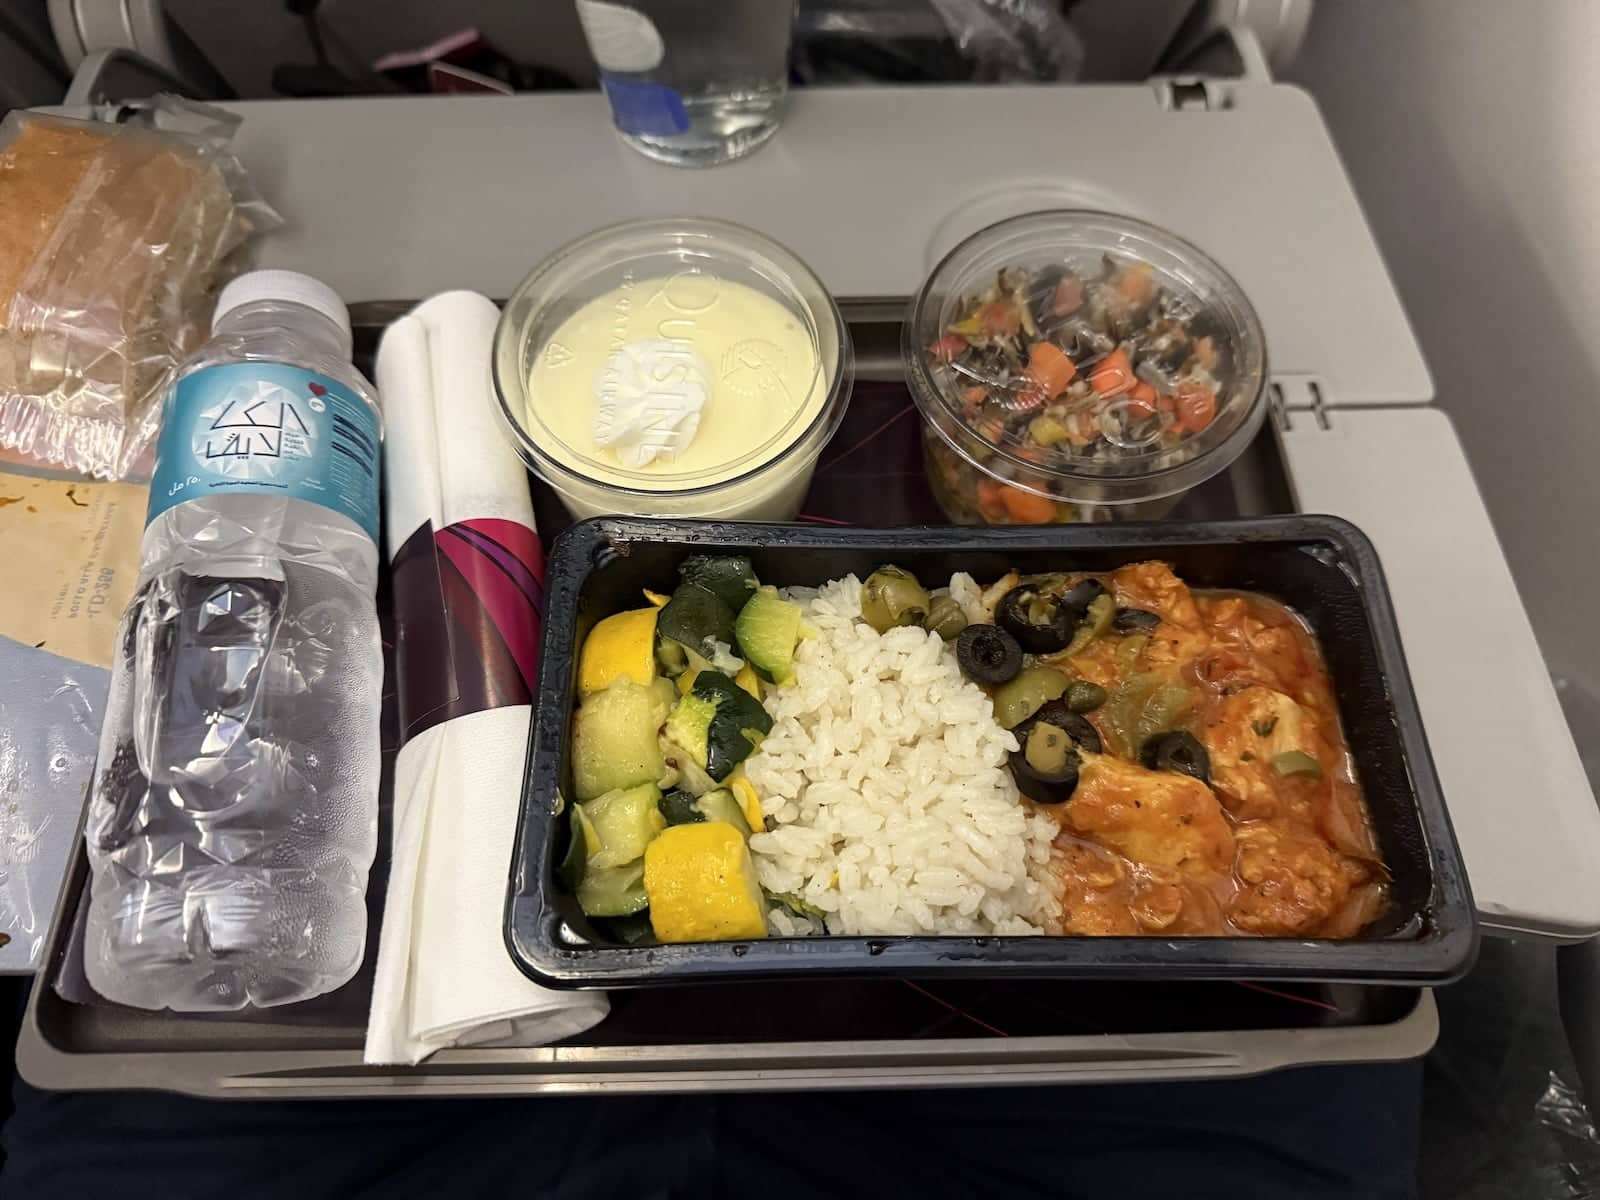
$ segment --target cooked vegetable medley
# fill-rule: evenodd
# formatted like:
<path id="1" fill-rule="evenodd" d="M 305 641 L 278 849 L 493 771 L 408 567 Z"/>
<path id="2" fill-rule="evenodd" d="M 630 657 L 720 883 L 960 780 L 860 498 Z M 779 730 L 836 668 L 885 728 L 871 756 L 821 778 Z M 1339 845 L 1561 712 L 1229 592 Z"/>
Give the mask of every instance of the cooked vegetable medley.
<path id="1" fill-rule="evenodd" d="M 946 396 L 959 397 L 960 416 L 980 439 L 1045 472 L 1084 464 L 1115 463 L 1175 449 L 1212 426 L 1231 367 L 1229 344 L 1220 326 L 1190 299 L 1167 288 L 1147 263 L 1105 255 L 1098 263 L 1000 269 L 986 290 L 964 297 L 936 341 L 925 348 L 935 380 Z M 993 523 L 1038 523 L 1091 518 L 1091 511 L 993 478 L 968 464 L 930 433 L 935 489 L 953 517 Z M 1031 482 L 1024 468 L 1012 474 L 1021 483 Z"/>
<path id="2" fill-rule="evenodd" d="M 1009 574 L 986 587 L 962 574 L 933 589 L 899 566 L 885 565 L 859 584 L 860 616 L 849 618 L 870 658 L 878 636 L 932 661 L 953 661 L 968 681 L 963 729 L 990 731 L 996 782 L 1010 806 L 1049 816 L 1035 861 L 1060 895 L 1059 921 L 1040 919 L 1036 929 L 1070 935 L 1354 937 L 1384 911 L 1388 883 L 1339 723 L 1328 673 L 1310 631 L 1289 609 L 1262 596 L 1229 592 L 1193 592 L 1164 564 L 1146 561 L 1103 573 Z M 747 939 L 778 931 L 826 932 L 836 910 L 830 887 L 862 887 L 854 867 L 812 877 L 803 895 L 753 861 L 748 839 L 769 832 L 760 794 L 761 760 L 742 766 L 773 729 L 772 705 L 795 680 L 797 649 L 811 636 L 806 609 L 758 581 L 747 559 L 696 557 L 684 562 L 675 591 L 595 624 L 579 654 L 580 703 L 572 723 L 570 837 L 557 874 L 585 912 L 630 942 L 646 931 L 659 941 Z M 894 860 L 881 885 L 917 888 L 917 864 Z M 928 869 L 944 888 L 960 887 L 949 865 Z M 798 665 L 802 684 L 816 654 L 815 643 Z M 787 805 L 776 801 L 765 809 L 782 825 Z M 854 827 L 875 830 L 864 810 Z M 834 739 L 862 740 L 835 727 Z"/>
<path id="3" fill-rule="evenodd" d="M 570 762 L 576 803 L 570 807 L 570 844 L 559 873 L 589 917 L 631 918 L 647 909 L 653 934 L 661 942 L 765 936 L 765 907 L 745 839 L 764 828 L 759 799 L 738 768 L 772 727 L 761 701 L 763 687 L 787 680 L 803 630 L 800 609 L 758 583 L 748 558 L 695 556 L 680 564 L 680 584 L 668 597 L 646 592 L 646 606 L 606 617 L 590 631 L 579 654 L 578 680 L 581 703 L 573 718 Z"/>

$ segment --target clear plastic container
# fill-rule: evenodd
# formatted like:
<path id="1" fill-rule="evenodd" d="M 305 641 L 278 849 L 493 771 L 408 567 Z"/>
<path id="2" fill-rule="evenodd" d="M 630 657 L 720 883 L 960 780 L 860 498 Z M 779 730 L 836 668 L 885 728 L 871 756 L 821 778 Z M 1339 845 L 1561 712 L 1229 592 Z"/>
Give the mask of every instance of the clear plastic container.
<path id="1" fill-rule="evenodd" d="M 1178 237 L 1141 221 L 1093 211 L 1050 211 L 1015 217 L 990 226 L 955 247 L 933 271 L 913 303 L 904 327 L 908 380 L 922 418 L 926 461 L 934 496 L 953 522 L 1003 524 L 1156 519 L 1167 514 L 1184 492 L 1229 466 L 1254 437 L 1265 414 L 1266 349 L 1260 321 L 1237 283 L 1211 258 Z"/>
<path id="2" fill-rule="evenodd" d="M 532 272 L 511 295 L 497 329 L 492 359 L 499 410 L 524 462 L 560 494 L 575 518 L 615 514 L 712 517 L 737 520 L 789 520 L 797 514 L 819 456 L 843 418 L 853 380 L 853 352 L 842 317 L 823 285 L 796 256 L 750 229 L 718 221 L 682 218 L 634 222 L 597 231 L 561 249 Z"/>

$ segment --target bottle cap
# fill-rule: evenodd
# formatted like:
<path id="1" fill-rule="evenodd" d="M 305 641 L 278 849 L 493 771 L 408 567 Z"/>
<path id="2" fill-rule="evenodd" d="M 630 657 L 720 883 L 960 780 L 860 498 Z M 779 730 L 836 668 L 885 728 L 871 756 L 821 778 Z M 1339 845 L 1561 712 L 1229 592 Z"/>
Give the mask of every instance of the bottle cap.
<path id="1" fill-rule="evenodd" d="M 247 304 L 270 300 L 285 301 L 304 305 L 325 316 L 342 330 L 347 338 L 352 334 L 348 309 L 336 291 L 319 280 L 299 272 L 276 269 L 250 271 L 235 278 L 224 287 L 217 301 L 212 319 L 213 331 L 228 313 Z"/>

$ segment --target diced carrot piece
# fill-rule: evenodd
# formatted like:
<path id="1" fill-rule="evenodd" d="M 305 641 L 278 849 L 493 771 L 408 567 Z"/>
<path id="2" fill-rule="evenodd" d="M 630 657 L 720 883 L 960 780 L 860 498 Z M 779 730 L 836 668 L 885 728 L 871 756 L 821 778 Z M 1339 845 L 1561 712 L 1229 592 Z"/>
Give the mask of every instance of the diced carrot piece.
<path id="1" fill-rule="evenodd" d="M 1141 264 L 1125 268 L 1118 277 L 1116 287 L 1119 294 L 1129 302 L 1138 305 L 1146 303 L 1153 297 L 1155 285 L 1149 268 Z"/>
<path id="2" fill-rule="evenodd" d="M 978 480 L 976 487 L 979 508 L 986 519 L 993 523 L 1001 523 L 1007 519 L 1007 511 L 1002 498 L 1003 494 L 1007 489 L 998 481 L 988 478 Z"/>
<path id="3" fill-rule="evenodd" d="M 1076 374 L 1076 367 L 1069 356 L 1058 346 L 1048 341 L 1041 341 L 1033 343 L 1029 353 L 1029 363 L 1023 374 L 1040 388 L 1047 400 L 1051 400 L 1063 393 Z"/>
<path id="4" fill-rule="evenodd" d="M 1013 336 L 1021 329 L 1021 316 L 1014 302 L 998 300 L 987 305 L 979 314 L 979 323 L 984 332 L 992 335 Z"/>
<path id="5" fill-rule="evenodd" d="M 975 412 L 980 409 L 988 397 L 988 389 L 981 385 L 974 385 L 964 389 L 962 393 L 963 402 L 969 411 Z"/>
<path id="6" fill-rule="evenodd" d="M 1129 412 L 1137 418 L 1148 418 L 1154 416 L 1158 410 L 1158 396 L 1153 386 L 1141 379 L 1130 391 L 1127 406 Z"/>
<path id="7" fill-rule="evenodd" d="M 1054 501 L 1014 487 L 1003 487 L 1001 499 L 1007 513 L 1013 522 L 1023 524 L 1039 524 L 1053 522 L 1055 514 Z"/>
<path id="8" fill-rule="evenodd" d="M 960 335 L 955 333 L 946 333 L 934 342 L 930 348 L 930 354 L 940 361 L 950 361 L 956 358 L 968 348 L 968 341 Z"/>
<path id="9" fill-rule="evenodd" d="M 1175 427 L 1181 432 L 1197 433 L 1205 429 L 1214 420 L 1216 413 L 1216 396 L 1212 389 L 1196 384 L 1185 384 L 1180 386 L 1176 402 L 1178 420 Z"/>
<path id="10" fill-rule="evenodd" d="M 1103 396 L 1115 396 L 1131 389 L 1138 382 L 1133 372 L 1131 363 L 1125 350 L 1119 346 L 1098 363 L 1090 373 L 1089 380 L 1095 391 Z"/>

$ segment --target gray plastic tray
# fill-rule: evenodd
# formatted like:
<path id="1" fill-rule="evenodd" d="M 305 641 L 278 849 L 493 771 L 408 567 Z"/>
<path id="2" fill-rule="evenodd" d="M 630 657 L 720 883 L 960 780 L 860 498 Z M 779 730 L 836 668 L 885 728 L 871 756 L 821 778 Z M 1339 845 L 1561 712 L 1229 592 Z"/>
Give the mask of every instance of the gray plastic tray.
<path id="1" fill-rule="evenodd" d="M 88 865 L 80 852 L 62 894 L 46 962 L 29 1003 L 17 1049 L 18 1070 L 31 1085 L 57 1090 L 156 1089 L 216 1098 L 414 1097 L 700 1091 L 764 1091 L 1094 1083 L 1231 1077 L 1312 1064 L 1410 1059 L 1428 1052 L 1438 1033 L 1438 1019 L 1431 991 L 1353 986 L 1198 984 L 1101 985 L 1030 983 L 951 986 L 913 983 L 760 984 L 613 993 L 613 1016 L 577 1043 L 543 1048 L 490 1048 L 441 1052 L 417 1068 L 378 1068 L 361 1064 L 367 979 L 307 1006 L 227 1019 L 137 1011 L 104 1004 L 71 1003 L 58 994 Z"/>
<path id="2" fill-rule="evenodd" d="M 361 1064 L 368 975 L 312 1004 L 229 1019 L 145 1012 L 63 999 L 57 985 L 77 996 L 68 953 L 88 866 L 80 850 L 72 862 L 19 1040 L 17 1066 L 29 1083 L 51 1089 L 160 1089 L 210 1097 L 301 1098 L 897 1088 L 1172 1080 L 1248 1075 L 1304 1064 L 1411 1059 L 1428 1051 L 1437 1035 L 1437 1014 L 1429 991 L 1340 985 L 941 983 L 762 984 L 613 993 L 613 1017 L 574 1044 L 529 1049 L 493 1048 L 441 1052 L 419 1068 L 375 1068 Z M 895 417 L 910 400 L 897 390 L 899 304 L 846 305 L 868 386 L 859 389 L 848 420 L 818 473 L 831 475 L 832 492 L 815 488 L 808 510 L 827 520 L 828 502 L 851 493 L 854 480 L 921 473 L 915 420 Z M 1271 434 L 1264 433 L 1234 468 L 1185 501 L 1181 515 L 1211 518 L 1290 511 L 1287 485 Z M 358 352 L 371 353 L 383 326 L 410 304 L 356 305 Z M 552 498 L 536 493 L 542 535 L 551 540 L 564 520 Z M 374 872 L 374 893 L 381 896 L 382 864 Z"/>

